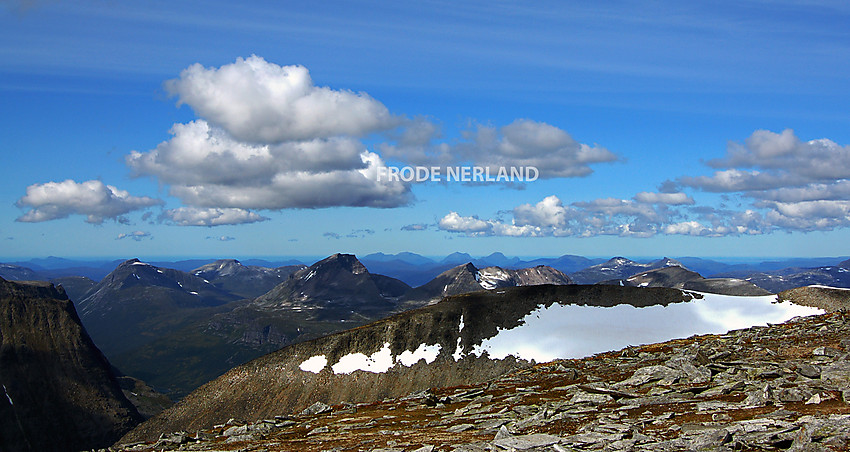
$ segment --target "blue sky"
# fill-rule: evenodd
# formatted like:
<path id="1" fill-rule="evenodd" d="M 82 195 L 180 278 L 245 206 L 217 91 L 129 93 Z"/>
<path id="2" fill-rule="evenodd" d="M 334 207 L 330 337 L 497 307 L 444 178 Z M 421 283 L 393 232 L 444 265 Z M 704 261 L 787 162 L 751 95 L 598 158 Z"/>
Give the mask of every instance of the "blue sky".
<path id="1" fill-rule="evenodd" d="M 519 256 L 587 255 L 592 256 L 844 256 L 850 231 L 850 8 L 845 2 L 606 2 L 602 6 L 578 2 L 250 2 L 114 2 L 4 1 L 0 7 L 0 144 L 4 163 L 0 170 L 0 257 L 269 256 L 411 251 L 430 256 L 462 251 L 481 256 L 496 251 Z M 373 176 L 379 166 L 534 166 L 542 177 L 526 184 L 379 181 Z"/>

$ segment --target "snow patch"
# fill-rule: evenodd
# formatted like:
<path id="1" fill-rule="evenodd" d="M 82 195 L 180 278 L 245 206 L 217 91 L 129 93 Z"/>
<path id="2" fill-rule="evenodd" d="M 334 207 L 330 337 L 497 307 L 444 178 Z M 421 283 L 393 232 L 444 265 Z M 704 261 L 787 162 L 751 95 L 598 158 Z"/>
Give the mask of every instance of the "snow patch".
<path id="1" fill-rule="evenodd" d="M 310 279 L 314 276 L 315 276 L 316 272 L 315 270 L 311 270 L 305 277 L 303 277 L 304 282 Z"/>
<path id="2" fill-rule="evenodd" d="M 510 274 L 499 268 L 485 268 L 476 273 L 476 279 L 483 288 L 488 290 L 496 288 L 500 282 L 503 283 L 510 280 Z"/>
<path id="3" fill-rule="evenodd" d="M 843 290 L 847 291 L 850 290 L 850 288 L 845 288 L 828 286 L 824 285 L 810 285 L 806 287 L 819 288 L 828 289 L 839 290 Z"/>
<path id="4" fill-rule="evenodd" d="M 461 344 L 462 339 L 458 336 L 457 341 L 456 349 L 452 356 L 455 361 L 459 361 L 463 356 L 463 348 Z"/>
<path id="5" fill-rule="evenodd" d="M 300 369 L 307 372 L 318 373 L 327 366 L 328 361 L 325 355 L 318 355 L 310 358 L 302 362 L 299 366 Z"/>
<path id="6" fill-rule="evenodd" d="M 191 291 L 188 293 L 195 295 L 199 295 L 198 292 L 192 291 Z"/>
<path id="7" fill-rule="evenodd" d="M 496 335 L 473 347 L 471 353 L 480 356 L 486 351 L 492 359 L 502 359 L 510 355 L 523 359 L 543 362 L 559 359 L 579 358 L 632 345 L 653 343 L 700 334 L 720 334 L 730 330 L 783 322 L 795 317 L 822 314 L 822 310 L 793 304 L 789 302 L 778 303 L 775 295 L 752 297 L 728 296 L 702 293 L 703 298 L 683 303 L 672 303 L 667 306 L 653 306 L 638 308 L 624 304 L 605 308 L 601 307 L 553 304 L 548 307 L 541 306 L 524 317 L 520 325 L 512 329 L 498 331 Z"/>
<path id="8" fill-rule="evenodd" d="M 393 356 L 388 343 L 384 343 L 383 348 L 369 356 L 362 353 L 354 353 L 343 356 L 337 363 L 332 366 L 332 369 L 335 374 L 349 374 L 357 370 L 361 370 L 376 373 L 381 373 L 385 372 L 394 366 Z"/>
<path id="9" fill-rule="evenodd" d="M 435 360 L 439 354 L 441 348 L 441 344 L 427 345 L 423 343 L 413 352 L 406 350 L 396 357 L 395 361 L 407 367 L 411 366 L 423 359 L 428 365 Z"/>
<path id="10" fill-rule="evenodd" d="M 133 262 L 131 265 L 147 266 L 151 266 L 150 264 L 142 262 Z"/>

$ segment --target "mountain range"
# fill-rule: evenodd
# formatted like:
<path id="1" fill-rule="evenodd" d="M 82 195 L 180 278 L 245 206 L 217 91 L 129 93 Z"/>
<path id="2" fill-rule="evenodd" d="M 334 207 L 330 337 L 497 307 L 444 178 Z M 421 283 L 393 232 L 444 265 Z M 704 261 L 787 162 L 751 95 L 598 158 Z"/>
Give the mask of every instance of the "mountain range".
<path id="1" fill-rule="evenodd" d="M 624 279 L 608 280 L 597 284 L 604 284 L 637 287 L 666 287 L 706 293 L 711 293 L 740 296 L 758 296 L 771 294 L 772 293 L 748 281 L 734 278 L 704 278 L 700 274 L 677 265 L 671 265 L 640 273 Z"/>
<path id="2" fill-rule="evenodd" d="M 765 285 L 772 292 L 814 283 L 832 286 L 850 285 L 845 267 L 850 261 L 815 269 L 784 270 L 786 274 L 748 277 L 749 273 L 733 273 L 724 278 L 705 278 L 685 267 L 681 261 L 667 258 L 641 263 L 620 257 L 602 261 L 567 255 L 559 258 L 524 261 L 497 253 L 447 268 L 450 264 L 472 257 L 459 252 L 438 261 L 411 253 L 392 255 L 376 253 L 359 260 L 352 255 L 336 254 L 309 266 L 289 265 L 273 268 L 226 259 L 209 262 L 201 260 L 178 261 L 184 271 L 135 260 L 122 261 L 98 283 L 83 276 L 54 277 L 53 282 L 62 285 L 77 304 L 82 319 L 96 343 L 119 369 L 177 398 L 236 365 L 288 345 L 365 324 L 392 314 L 433 304 L 447 296 L 503 287 L 543 284 L 595 283 L 631 286 L 685 288 L 689 290 L 744 295 L 763 295 Z M 0 268 L 0 275 L 30 279 L 45 276 L 41 271 L 4 263 Z M 413 288 L 402 280 L 373 271 L 383 265 L 395 274 L 418 271 L 421 279 L 428 275 L 429 280 Z M 692 258 L 683 259 L 703 267 L 724 264 Z M 81 262 L 49 259 L 50 266 L 76 265 Z M 547 262 L 572 270 L 570 274 L 539 262 Z M 510 264 L 523 265 L 530 263 L 538 265 L 513 269 Z"/>
<path id="3" fill-rule="evenodd" d="M 645 332 L 681 337 L 678 328 L 710 327 L 709 331 L 726 331 L 741 322 L 779 322 L 812 312 L 778 305 L 776 297 L 754 283 L 770 280 L 776 290 L 799 281 L 822 286 L 844 284 L 850 260 L 821 267 L 762 272 L 766 277 L 733 273 L 708 279 L 671 258 L 641 263 L 620 257 L 595 263 L 569 274 L 547 265 L 514 268 L 523 261 L 495 253 L 487 258 L 504 266 L 467 261 L 444 270 L 425 283 L 412 287 L 398 278 L 375 273 L 353 255 L 335 254 L 310 265 L 284 265 L 273 268 L 226 259 L 213 262 L 183 261 L 186 271 L 131 259 L 123 261 L 98 281 L 74 275 L 59 276 L 79 298 L 74 304 L 63 287 L 44 282 L 17 283 L 0 279 L 0 340 L 0 379 L 7 404 L 0 398 L 1 450 L 67 450 L 67 443 L 83 449 L 107 445 L 145 417 L 154 416 L 124 439 L 154 439 L 177 429 L 206 429 L 234 417 L 254 421 L 278 415 L 325 408 L 321 404 L 363 403 L 444 386 L 476 384 L 553 357 L 552 353 L 594 328 L 590 307 L 634 321 L 607 335 L 639 340 Z M 810 287 L 786 292 L 779 298 L 831 309 L 846 308 L 846 290 Z M 45 419 L 55 424 L 64 447 L 35 436 Z M 0 272 L 19 278 L 39 278 L 40 271 L 5 263 Z M 35 409 L 56 409 L 71 413 L 59 423 Z M 149 386 L 185 399 L 175 406 Z M 659 314 L 666 324 L 661 330 L 645 319 Z M 393 264 L 398 256 L 376 255 L 372 260 Z M 437 265 L 448 265 L 469 255 L 455 254 Z M 404 259 L 430 265 L 413 255 L 401 255 Z M 582 260 L 564 255 L 562 265 Z M 573 323 L 552 325 L 553 317 Z"/>

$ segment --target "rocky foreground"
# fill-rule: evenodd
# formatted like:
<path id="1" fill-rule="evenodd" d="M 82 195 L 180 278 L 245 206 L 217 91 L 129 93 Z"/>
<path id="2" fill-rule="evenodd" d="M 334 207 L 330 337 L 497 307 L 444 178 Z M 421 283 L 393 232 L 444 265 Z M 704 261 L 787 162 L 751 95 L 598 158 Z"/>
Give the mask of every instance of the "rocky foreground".
<path id="1" fill-rule="evenodd" d="M 112 447 L 111 451 L 197 450 L 214 451 L 461 451 L 516 450 L 542 451 L 605 450 L 850 450 L 850 312 L 841 311 L 795 320 L 783 324 L 732 331 L 724 335 L 708 335 L 625 349 L 578 360 L 565 360 L 536 365 L 478 385 L 435 389 L 370 404 L 328 406 L 318 402 L 297 416 L 283 416 L 248 424 L 235 419 L 211 429 L 163 435 L 158 441 Z"/>

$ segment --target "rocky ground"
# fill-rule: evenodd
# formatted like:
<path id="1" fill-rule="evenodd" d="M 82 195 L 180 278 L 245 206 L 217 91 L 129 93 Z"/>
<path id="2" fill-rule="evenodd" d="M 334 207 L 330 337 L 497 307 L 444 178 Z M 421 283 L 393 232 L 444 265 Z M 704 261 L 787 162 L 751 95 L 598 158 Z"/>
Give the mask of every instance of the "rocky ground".
<path id="1" fill-rule="evenodd" d="M 457 451 L 518 450 L 541 451 L 603 450 L 850 450 L 850 312 L 841 311 L 795 320 L 783 324 L 732 331 L 724 335 L 707 335 L 621 350 L 582 359 L 539 364 L 478 385 L 435 389 L 370 404 L 328 406 L 318 403 L 296 416 L 283 416 L 248 424 L 235 420 L 208 430 L 163 435 L 158 441 L 113 447 L 112 451 L 196 450 L 211 451 Z"/>

